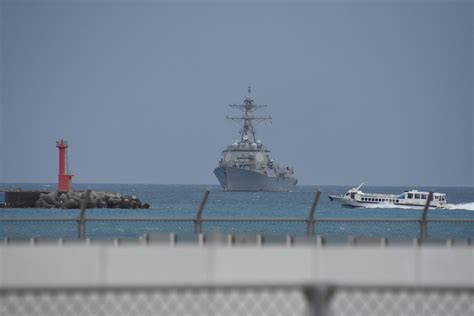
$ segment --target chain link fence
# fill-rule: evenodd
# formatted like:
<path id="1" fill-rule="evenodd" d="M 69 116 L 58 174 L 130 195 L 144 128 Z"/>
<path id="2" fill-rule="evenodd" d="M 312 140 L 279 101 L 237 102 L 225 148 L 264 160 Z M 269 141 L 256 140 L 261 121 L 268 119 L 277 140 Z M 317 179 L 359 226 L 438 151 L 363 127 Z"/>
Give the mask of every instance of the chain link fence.
<path id="1" fill-rule="evenodd" d="M 461 316 L 474 315 L 474 288 L 379 287 L 311 286 L 299 285 L 263 286 L 232 286 L 154 287 L 69 289 L 56 288 L 52 289 L 0 289 L 0 314 L 13 316 L 34 315 L 64 316 L 69 315 L 165 315 L 169 316 L 188 315 L 270 315 L 275 316 L 282 315 L 383 316 L 391 315 L 436 316 L 457 315 Z"/>
<path id="2" fill-rule="evenodd" d="M 193 234 L 197 235 L 218 232 L 224 234 L 246 234 L 308 236 L 320 235 L 330 237 L 380 237 L 394 239 L 409 239 L 418 238 L 422 240 L 473 239 L 474 235 L 474 219 L 470 218 L 457 219 L 445 218 L 427 218 L 429 201 L 425 206 L 420 218 L 399 218 L 393 217 L 377 218 L 373 217 L 367 218 L 356 217 L 352 218 L 331 218 L 315 216 L 315 210 L 319 200 L 320 192 L 316 192 L 307 218 L 297 217 L 293 218 L 285 217 L 267 217 L 263 218 L 253 217 L 242 218 L 232 217 L 203 217 L 203 213 L 209 194 L 207 190 L 194 217 L 104 217 L 88 217 L 84 207 L 78 217 L 16 217 L 12 218 L 0 217 L 0 238 L 18 239 L 41 238 L 83 239 L 88 238 L 97 239 L 138 238 L 147 234 L 160 233 Z"/>
<path id="3" fill-rule="evenodd" d="M 226 234 L 257 234 L 271 236 L 310 236 L 321 235 L 329 238 L 366 237 L 378 237 L 396 240 L 419 238 L 426 240 L 439 240 L 456 239 L 471 240 L 474 236 L 474 220 L 470 219 L 457 220 L 443 219 L 431 219 L 424 222 L 427 232 L 426 238 L 421 238 L 421 221 L 414 219 L 405 219 L 389 218 L 383 219 L 365 218 L 326 218 L 313 221 L 313 227 L 308 227 L 308 219 L 276 218 L 259 219 L 255 218 L 230 218 L 203 218 L 199 220 L 200 230 L 203 234 L 217 233 Z M 84 217 L 82 221 L 72 218 L 5 218 L 0 218 L 0 238 L 5 239 L 51 238 L 74 239 L 88 238 L 95 239 L 138 238 L 148 234 L 167 233 L 175 233 L 179 235 L 185 235 L 196 234 L 196 218 L 161 218 L 157 217 L 139 218 L 110 217 L 98 218 L 90 218 Z"/>
<path id="4" fill-rule="evenodd" d="M 366 316 L 377 315 L 410 315 L 423 316 L 474 315 L 474 289 L 450 288 L 429 288 L 365 287 L 341 287 L 335 291 L 334 296 L 329 304 L 330 315 L 339 316 L 353 316 L 362 315 Z"/>

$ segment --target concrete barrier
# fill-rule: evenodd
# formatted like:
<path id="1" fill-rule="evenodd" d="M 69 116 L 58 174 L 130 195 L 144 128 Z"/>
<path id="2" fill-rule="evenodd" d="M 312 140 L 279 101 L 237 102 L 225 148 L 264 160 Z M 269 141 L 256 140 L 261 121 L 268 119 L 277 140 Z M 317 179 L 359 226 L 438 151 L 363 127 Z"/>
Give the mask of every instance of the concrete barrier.
<path id="1" fill-rule="evenodd" d="M 332 246 L 320 247 L 305 244 L 289 247 L 285 244 L 278 244 L 266 247 L 250 244 L 227 246 L 222 243 L 217 243 L 204 247 L 198 243 L 172 246 L 166 243 L 149 244 L 139 243 L 134 244 L 54 243 L 50 244 L 13 244 L 0 246 L 0 288 L 33 287 L 51 286 L 56 287 L 95 286 L 176 285 L 209 284 L 229 284 L 320 283 L 414 286 L 474 286 L 474 246 L 464 245 L 451 247 L 436 245 L 405 245 L 385 247 L 369 244 L 365 246 Z"/>

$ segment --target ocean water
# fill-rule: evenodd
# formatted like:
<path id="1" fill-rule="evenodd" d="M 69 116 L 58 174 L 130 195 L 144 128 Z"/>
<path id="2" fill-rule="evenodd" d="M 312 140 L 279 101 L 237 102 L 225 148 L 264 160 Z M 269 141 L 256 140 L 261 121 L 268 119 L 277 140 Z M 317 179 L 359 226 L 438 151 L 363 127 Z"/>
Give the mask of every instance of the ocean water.
<path id="1" fill-rule="evenodd" d="M 106 221 L 112 217 L 150 217 L 185 218 L 194 217 L 206 190 L 211 190 L 203 215 L 203 219 L 210 218 L 307 218 L 315 191 L 321 191 L 321 195 L 316 211 L 315 219 L 346 219 L 348 221 L 316 222 L 315 233 L 330 237 L 367 236 L 385 237 L 395 239 L 410 239 L 419 236 L 419 225 L 417 221 L 422 212 L 420 208 L 389 206 L 369 208 L 345 208 L 327 198 L 329 193 L 344 193 L 349 186 L 297 186 L 295 192 L 223 192 L 218 185 L 165 185 L 131 184 L 74 184 L 74 189 L 79 190 L 90 188 L 94 190 L 116 192 L 138 196 L 142 201 L 150 203 L 152 207 L 146 210 L 88 209 L 85 217 L 96 219 L 86 223 L 86 235 L 93 239 L 108 238 L 136 238 L 146 233 L 165 232 L 177 232 L 179 236 L 192 236 L 194 229 L 193 222 L 189 221 L 145 222 L 132 220 L 117 222 Z M 430 209 L 427 219 L 455 219 L 460 221 L 452 222 L 433 222 L 428 224 L 428 237 L 433 240 L 450 238 L 459 239 L 474 239 L 474 222 L 461 222 L 465 219 L 474 221 L 474 188 L 450 187 L 374 187 L 366 186 L 364 192 L 392 193 L 397 194 L 407 189 L 414 189 L 447 193 L 449 209 Z M 306 235 L 306 222 L 282 222 L 218 221 L 209 222 L 203 221 L 202 232 L 277 235 Z M 0 238 L 25 238 L 34 237 L 75 239 L 77 235 L 77 223 L 56 221 L 32 222 L 0 222 Z M 78 218 L 79 210 L 45 209 L 0 209 L 0 218 L 26 218 L 31 217 L 54 218 Z M 57 187 L 53 184 L 0 184 L 1 189 L 20 187 L 24 190 L 53 190 Z M 350 219 L 370 218 L 385 219 L 387 222 L 357 222 Z M 394 222 L 389 220 L 402 218 L 413 220 L 405 222 Z"/>

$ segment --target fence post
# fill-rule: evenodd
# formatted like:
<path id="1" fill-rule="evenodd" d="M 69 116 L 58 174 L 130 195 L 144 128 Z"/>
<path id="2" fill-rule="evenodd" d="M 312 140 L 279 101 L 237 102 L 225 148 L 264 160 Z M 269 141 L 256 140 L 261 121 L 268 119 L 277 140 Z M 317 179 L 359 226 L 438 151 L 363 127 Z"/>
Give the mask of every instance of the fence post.
<path id="1" fill-rule="evenodd" d="M 88 203 L 89 203 L 90 196 L 91 190 L 89 189 L 88 188 L 85 194 L 85 197 L 79 201 L 81 211 L 78 220 L 78 239 L 85 239 L 85 221 L 86 223 L 85 215 Z"/>
<path id="2" fill-rule="evenodd" d="M 433 198 L 433 192 L 430 191 L 428 195 L 428 197 L 423 210 L 422 215 L 419 221 L 420 227 L 420 235 L 419 237 L 420 241 L 425 241 L 427 238 L 427 227 L 428 223 L 426 218 L 429 207 L 429 205 Z"/>
<path id="3" fill-rule="evenodd" d="M 334 286 L 318 285 L 308 285 L 303 288 L 303 292 L 308 304 L 308 315 L 315 316 L 325 316 L 329 315 L 329 308 L 331 300 L 335 291 Z"/>
<path id="4" fill-rule="evenodd" d="M 201 230 L 202 216 L 203 211 L 209 195 L 209 190 L 206 190 L 206 191 L 198 209 L 196 217 L 194 221 L 195 229 L 195 234 L 197 235 L 201 234 Z"/>
<path id="5" fill-rule="evenodd" d="M 320 191 L 316 191 L 314 195 L 314 197 L 310 210 L 309 215 L 306 221 L 307 225 L 307 235 L 308 237 L 312 237 L 314 233 L 314 226 L 315 222 L 314 217 L 316 206 L 317 206 L 320 195 Z"/>

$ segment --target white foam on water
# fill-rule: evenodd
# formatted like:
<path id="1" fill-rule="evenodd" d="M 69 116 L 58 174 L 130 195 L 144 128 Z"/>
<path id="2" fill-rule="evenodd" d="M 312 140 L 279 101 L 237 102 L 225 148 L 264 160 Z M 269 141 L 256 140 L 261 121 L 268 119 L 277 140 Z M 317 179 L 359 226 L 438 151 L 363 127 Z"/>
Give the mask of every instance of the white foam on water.
<path id="1" fill-rule="evenodd" d="M 465 210 L 474 211 L 474 202 L 470 202 L 470 203 L 449 204 L 448 203 L 446 208 L 452 210 Z"/>
<path id="2" fill-rule="evenodd" d="M 393 208 L 402 209 L 413 209 L 418 210 L 423 209 L 423 206 L 414 206 L 398 205 L 386 203 L 381 203 L 383 204 L 373 204 L 365 206 L 365 208 L 376 209 L 380 208 L 383 209 L 389 209 Z M 474 201 L 469 203 L 449 204 L 448 203 L 444 209 L 453 210 L 465 210 L 474 211 Z"/>

